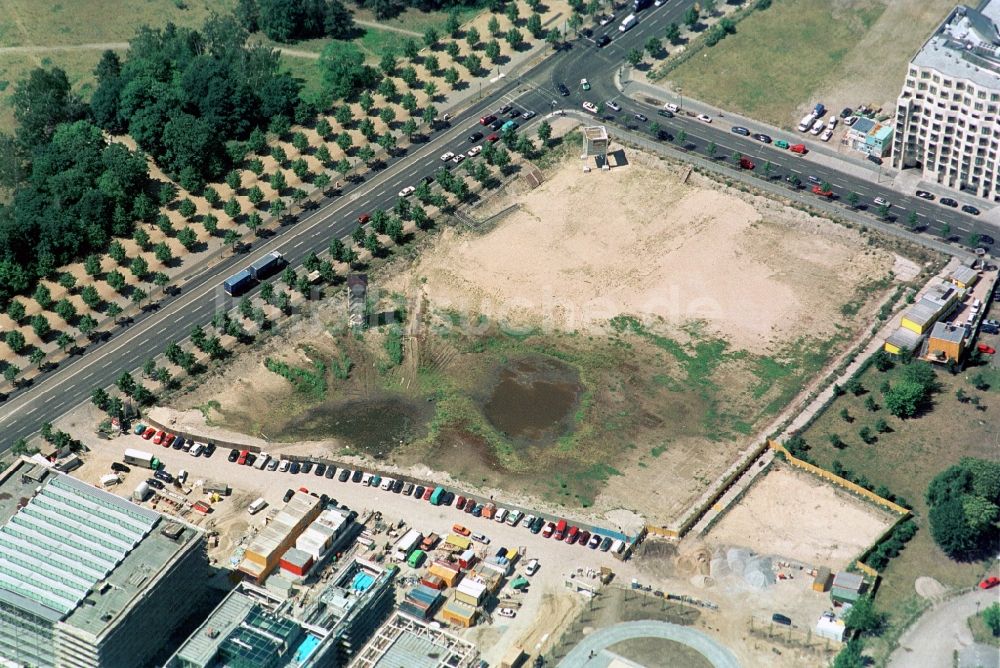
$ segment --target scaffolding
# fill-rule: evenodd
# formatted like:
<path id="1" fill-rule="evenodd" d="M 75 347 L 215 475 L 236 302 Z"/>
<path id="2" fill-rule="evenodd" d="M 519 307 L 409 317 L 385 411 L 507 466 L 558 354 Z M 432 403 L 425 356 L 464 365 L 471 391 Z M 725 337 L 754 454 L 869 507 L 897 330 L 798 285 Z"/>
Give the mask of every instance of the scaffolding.
<path id="1" fill-rule="evenodd" d="M 357 655 L 351 664 L 351 668 L 375 668 L 386 658 L 386 665 L 398 666 L 403 665 L 422 668 L 472 668 L 480 655 L 474 645 L 445 631 L 432 628 L 412 617 L 396 611 L 376 633 Z"/>

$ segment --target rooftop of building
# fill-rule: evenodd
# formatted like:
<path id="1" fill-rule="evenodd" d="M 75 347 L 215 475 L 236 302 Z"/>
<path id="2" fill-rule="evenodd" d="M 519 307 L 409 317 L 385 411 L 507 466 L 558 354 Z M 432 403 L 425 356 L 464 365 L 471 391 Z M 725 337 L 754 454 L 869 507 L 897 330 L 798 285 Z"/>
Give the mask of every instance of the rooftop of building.
<path id="1" fill-rule="evenodd" d="M 392 572 L 364 559 L 354 558 L 347 562 L 302 614 L 303 621 L 311 626 L 329 629 L 333 628 L 353 611 L 371 598 L 372 594 L 381 590 L 383 584 L 392 577 Z"/>
<path id="2" fill-rule="evenodd" d="M 950 273 L 950 278 L 953 280 L 965 284 L 969 284 L 972 280 L 978 276 L 978 271 L 968 266 L 960 266 Z"/>
<path id="3" fill-rule="evenodd" d="M 0 600 L 53 622 L 60 621 L 96 638 L 113 626 L 117 621 L 162 573 L 203 534 L 199 528 L 173 521 L 129 501 L 23 458 L 13 465 L 0 480 L 0 567 L 6 576 L 0 580 Z"/>
<path id="4" fill-rule="evenodd" d="M 886 339 L 886 342 L 899 348 L 905 348 L 909 350 L 915 350 L 916 346 L 920 341 L 922 337 L 918 334 L 907 328 L 899 327 Z"/>
<path id="5" fill-rule="evenodd" d="M 296 492 L 293 496 L 274 516 L 253 540 L 246 551 L 262 555 L 269 555 L 281 546 L 288 536 L 306 517 L 315 512 L 321 503 L 321 499 L 302 492 Z"/>
<path id="6" fill-rule="evenodd" d="M 473 644 L 404 614 L 395 612 L 379 629 L 373 637 L 357 655 L 350 668 L 398 668 L 403 665 L 409 668 L 464 668 L 473 666 L 478 656 L 478 652 Z"/>
<path id="7" fill-rule="evenodd" d="M 934 324 L 929 338 L 954 343 L 960 343 L 965 337 L 967 332 L 964 327 L 951 325 L 942 322 L 938 322 Z"/>
<path id="8" fill-rule="evenodd" d="M 997 27 L 1000 16 L 1000 0 L 984 0 L 977 10 L 958 5 L 935 31 L 911 61 L 916 66 L 933 69 L 946 76 L 967 80 L 981 87 L 1000 90 L 1000 32 Z"/>

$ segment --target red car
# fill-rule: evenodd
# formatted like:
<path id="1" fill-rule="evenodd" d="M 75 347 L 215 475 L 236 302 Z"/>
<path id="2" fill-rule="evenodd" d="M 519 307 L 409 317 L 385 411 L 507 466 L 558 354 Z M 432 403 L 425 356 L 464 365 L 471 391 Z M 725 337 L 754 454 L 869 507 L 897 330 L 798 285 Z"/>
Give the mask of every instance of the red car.
<path id="1" fill-rule="evenodd" d="M 590 532 L 586 530 L 582 530 L 579 534 L 579 539 L 578 537 L 577 543 L 581 545 L 586 547 L 586 546 L 589 541 L 591 536 Z"/>
<path id="2" fill-rule="evenodd" d="M 164 438 L 165 434 L 164 430 L 156 431 L 155 435 L 151 441 L 155 444 L 161 444 Z"/>
<path id="3" fill-rule="evenodd" d="M 154 435 L 156 433 L 156 429 L 152 427 L 148 427 L 142 434 L 142 438 L 146 440 L 150 440 Z"/>
<path id="4" fill-rule="evenodd" d="M 753 170 L 755 167 L 755 163 L 751 160 L 745 156 L 741 156 L 740 161 L 740 166 L 742 169 Z"/>
<path id="5" fill-rule="evenodd" d="M 985 579 L 979 583 L 979 588 L 984 590 L 993 588 L 1000 584 L 1000 577 L 992 576 L 986 579 Z"/>
<path id="6" fill-rule="evenodd" d="M 579 536 L 579 531 L 577 526 L 571 526 L 567 532 L 567 534 L 565 538 L 565 542 L 569 544 L 574 544 L 577 540 Z"/>
<path id="7" fill-rule="evenodd" d="M 795 153 L 801 154 L 802 155 L 807 154 L 808 150 L 805 145 L 801 144 L 797 144 L 789 147 L 789 150 Z"/>
<path id="8" fill-rule="evenodd" d="M 368 223 L 370 220 L 370 214 L 366 213 L 362 213 L 364 214 L 359 215 L 358 220 L 359 224 L 363 225 Z"/>
<path id="9" fill-rule="evenodd" d="M 466 502 L 466 498 L 463 496 L 458 496 L 456 500 L 455 508 L 459 510 L 463 510 L 465 506 Z"/>
<path id="10" fill-rule="evenodd" d="M 988 354 L 996 354 L 996 349 L 986 344 L 980 343 L 977 347 L 978 351 Z"/>
<path id="11" fill-rule="evenodd" d="M 433 488 L 429 487 L 425 490 L 423 497 L 421 498 L 426 501 L 430 499 L 433 493 Z"/>
<path id="12" fill-rule="evenodd" d="M 548 522 L 545 526 L 542 531 L 542 537 L 548 538 L 552 536 L 555 529 L 555 524 L 552 522 Z"/>
<path id="13" fill-rule="evenodd" d="M 238 465 L 245 465 L 250 451 L 245 449 L 240 452 L 237 462 Z"/>
<path id="14" fill-rule="evenodd" d="M 487 126 L 497 120 L 497 117 L 494 115 L 486 115 L 480 119 L 479 123 L 483 126 Z"/>
<path id="15" fill-rule="evenodd" d="M 495 143 L 500 140 L 499 139 L 499 135 L 495 133 L 494 133 L 487 136 L 486 140 L 491 143 Z"/>
<path id="16" fill-rule="evenodd" d="M 816 185 L 812 187 L 812 192 L 817 195 L 824 197 L 831 198 L 833 197 L 833 192 L 829 190 L 823 190 L 820 185 Z"/>

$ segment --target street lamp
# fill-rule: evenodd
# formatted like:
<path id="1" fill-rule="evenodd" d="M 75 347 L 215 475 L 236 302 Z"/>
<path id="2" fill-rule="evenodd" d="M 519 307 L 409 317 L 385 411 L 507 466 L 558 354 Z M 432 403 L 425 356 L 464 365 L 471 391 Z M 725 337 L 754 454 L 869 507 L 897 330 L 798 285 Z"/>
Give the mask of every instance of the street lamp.
<path id="1" fill-rule="evenodd" d="M 680 99 L 680 108 L 683 109 L 683 91 L 682 87 L 678 86 L 677 89 L 678 94 Z"/>

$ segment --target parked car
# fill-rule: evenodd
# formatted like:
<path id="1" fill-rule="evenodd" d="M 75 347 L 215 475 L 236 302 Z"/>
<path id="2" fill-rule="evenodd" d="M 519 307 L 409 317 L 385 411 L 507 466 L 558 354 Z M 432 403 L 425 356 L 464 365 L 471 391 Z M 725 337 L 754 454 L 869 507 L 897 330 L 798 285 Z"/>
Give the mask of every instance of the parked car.
<path id="1" fill-rule="evenodd" d="M 505 607 L 497 609 L 499 616 L 503 617 L 512 618 L 516 616 L 516 613 L 514 609 Z"/>
<path id="2" fill-rule="evenodd" d="M 533 534 L 537 534 L 542 531 L 545 524 L 545 520 L 541 517 L 536 517 L 530 529 Z M 553 529 L 554 531 L 554 524 Z"/>
<path id="3" fill-rule="evenodd" d="M 980 210 L 974 206 L 968 205 L 963 205 L 960 209 L 964 212 L 976 216 L 980 215 Z"/>
<path id="4" fill-rule="evenodd" d="M 530 529 L 536 518 L 534 515 L 529 514 L 522 519 L 521 523 L 521 527 Z"/>
<path id="5" fill-rule="evenodd" d="M 477 142 L 483 138 L 483 133 L 477 131 L 468 136 L 467 140 L 471 143 Z"/>
<path id="6" fill-rule="evenodd" d="M 532 559 L 525 565 L 525 572 L 527 576 L 532 576 L 538 571 L 539 567 L 539 561 L 536 559 Z"/>
<path id="7" fill-rule="evenodd" d="M 608 15 L 604 15 L 600 16 L 599 21 L 599 26 L 606 26 L 610 24 L 614 19 L 613 13 Z"/>
<path id="8" fill-rule="evenodd" d="M 807 147 L 803 144 L 790 145 L 789 150 L 800 155 L 804 155 L 808 153 Z"/>
<path id="9" fill-rule="evenodd" d="M 595 533 L 591 537 L 588 542 L 587 546 L 591 549 L 597 549 L 601 544 L 602 539 L 600 535 Z"/>
<path id="10" fill-rule="evenodd" d="M 402 495 L 409 496 L 412 494 L 414 487 L 413 483 L 407 482 L 403 485 L 402 491 Z"/>
<path id="11" fill-rule="evenodd" d="M 290 470 L 291 460 L 281 460 L 279 464 L 278 471 L 283 473 Z"/>
<path id="12" fill-rule="evenodd" d="M 240 456 L 240 451 L 234 448 L 230 452 L 228 456 L 228 461 L 232 463 L 237 461 Z"/>
<path id="13" fill-rule="evenodd" d="M 748 136 L 752 133 L 747 128 L 740 126 L 735 126 L 730 129 L 732 133 L 744 136 Z"/>
<path id="14" fill-rule="evenodd" d="M 536 114 L 535 112 L 531 110 L 527 110 L 527 111 L 522 112 L 521 117 L 522 119 L 527 120 L 533 118 Z"/>
<path id="15" fill-rule="evenodd" d="M 359 470 L 355 470 L 352 476 L 351 481 L 357 483 L 362 481 L 363 475 L 363 471 Z"/>
<path id="16" fill-rule="evenodd" d="M 171 445 L 173 449 L 180 449 L 184 446 L 185 440 L 183 437 L 178 435 L 173 438 Z"/>
<path id="17" fill-rule="evenodd" d="M 954 208 L 958 207 L 958 202 L 951 198 L 946 197 L 942 197 L 939 201 L 940 204 Z"/>
<path id="18" fill-rule="evenodd" d="M 240 451 L 236 463 L 239 465 L 245 465 L 250 451 L 245 449 Z"/>
<path id="19" fill-rule="evenodd" d="M 143 435 L 146 430 L 147 430 L 147 426 L 141 423 L 135 425 L 132 431 L 134 435 Z"/>
<path id="20" fill-rule="evenodd" d="M 555 523 L 551 522 L 546 523 L 542 532 L 542 536 L 546 538 L 550 538 L 553 534 L 555 529 Z"/>
<path id="21" fill-rule="evenodd" d="M 164 470 L 156 470 L 153 475 L 154 477 L 167 483 L 173 483 L 174 477 L 170 473 Z"/>
<path id="22" fill-rule="evenodd" d="M 787 141 L 783 140 L 777 140 L 774 142 L 774 146 L 784 149 L 788 149 L 790 145 Z"/>
<path id="23" fill-rule="evenodd" d="M 775 623 L 788 626 L 791 626 L 791 619 L 783 614 L 777 613 L 772 614 L 772 621 Z"/>
<path id="24" fill-rule="evenodd" d="M 490 543 L 490 538 L 481 533 L 473 533 L 470 538 L 474 541 L 487 545 Z"/>
<path id="25" fill-rule="evenodd" d="M 217 446 L 212 442 L 208 442 L 205 447 L 204 452 L 202 453 L 205 458 L 209 458 L 213 455 L 215 451 Z"/>
<path id="26" fill-rule="evenodd" d="M 427 487 L 424 491 L 424 493 L 422 497 L 421 496 L 422 500 L 427 501 L 430 499 L 433 493 L 433 488 L 431 487 Z"/>
<path id="27" fill-rule="evenodd" d="M 483 147 L 480 144 L 469 149 L 467 153 L 468 157 L 474 157 L 481 152 Z"/>
<path id="28" fill-rule="evenodd" d="M 371 217 L 369 213 L 363 213 L 358 216 L 358 223 L 361 225 L 365 225 L 370 221 Z"/>
<path id="29" fill-rule="evenodd" d="M 164 440 L 165 432 L 162 430 L 158 430 L 153 437 L 152 440 L 153 443 L 159 445 Z"/>
<path id="30" fill-rule="evenodd" d="M 605 106 L 611 109 L 616 112 L 621 112 L 621 106 L 616 102 L 612 100 L 605 101 Z"/>
<path id="31" fill-rule="evenodd" d="M 494 133 L 487 136 L 486 141 L 490 142 L 491 143 L 495 143 L 500 140 L 499 139 L 499 135 Z"/>
<path id="32" fill-rule="evenodd" d="M 319 476 L 323 476 L 326 472 L 326 465 L 318 462 L 315 466 L 314 475 Z"/>
<path id="33" fill-rule="evenodd" d="M 995 354 L 996 352 L 995 348 L 983 343 L 977 345 L 977 351 L 987 354 Z"/>
<path id="34" fill-rule="evenodd" d="M 393 484 L 391 491 L 396 494 L 401 493 L 405 483 L 401 480 L 396 480 Z"/>
<path id="35" fill-rule="evenodd" d="M 812 193 L 822 197 L 831 198 L 833 197 L 833 192 L 830 190 L 823 190 L 822 186 L 818 185 L 814 185 L 812 189 Z"/>
<path id="36" fill-rule="evenodd" d="M 325 478 L 329 479 L 333 479 L 336 474 L 336 468 L 332 465 L 327 465 L 323 474 Z"/>
<path id="37" fill-rule="evenodd" d="M 878 165 L 882 165 L 883 161 L 881 157 L 871 154 L 867 156 L 867 160 L 873 163 Z"/>
<path id="38" fill-rule="evenodd" d="M 824 131 L 820 137 L 822 141 L 827 142 L 832 138 L 833 134 L 833 130 L 829 128 Z"/>
<path id="39" fill-rule="evenodd" d="M 851 108 L 844 108 L 840 113 L 840 117 L 842 118 L 846 118 L 852 115 L 853 111 Z"/>
<path id="40" fill-rule="evenodd" d="M 927 200 L 935 200 L 935 195 L 927 191 L 921 190 L 917 190 L 915 193 L 916 197 Z"/>
<path id="41" fill-rule="evenodd" d="M 481 517 L 483 510 L 485 506 L 481 503 L 477 503 L 473 508 L 472 512 L 473 516 L 477 517 Z"/>
<path id="42" fill-rule="evenodd" d="M 754 134 L 755 139 L 763 143 L 768 144 L 772 143 L 771 137 L 765 134 L 761 133 Z"/>
<path id="43" fill-rule="evenodd" d="M 994 238 L 989 235 L 985 234 L 981 234 L 979 237 L 980 244 L 985 245 L 991 245 L 995 244 Z"/>
<path id="44" fill-rule="evenodd" d="M 111 466 L 111 470 L 116 472 L 127 473 L 131 471 L 130 467 L 122 463 L 116 462 L 112 462 Z"/>
<path id="45" fill-rule="evenodd" d="M 468 514 L 473 514 L 476 506 L 477 505 L 473 499 L 468 499 L 464 511 Z"/>
<path id="46" fill-rule="evenodd" d="M 464 154 L 460 153 L 456 155 L 451 159 L 451 162 L 455 164 L 459 164 L 464 161 L 466 156 Z"/>
<path id="47" fill-rule="evenodd" d="M 425 486 L 417 485 L 413 493 L 414 498 L 421 499 L 423 495 L 425 490 Z"/>
<path id="48" fill-rule="evenodd" d="M 609 550 L 614 540 L 609 537 L 604 537 L 599 547 L 600 550 L 606 552 Z"/>
<path id="49" fill-rule="evenodd" d="M 291 474 L 298 474 L 301 469 L 300 463 L 296 462 L 291 462 L 289 470 Z"/>
<path id="50" fill-rule="evenodd" d="M 460 494 L 457 498 L 455 507 L 459 510 L 464 510 L 466 502 L 466 498 Z"/>
<path id="51" fill-rule="evenodd" d="M 520 118 L 522 114 L 521 110 L 514 108 L 509 112 L 508 117 L 513 119 L 516 118 Z"/>
<path id="52" fill-rule="evenodd" d="M 342 469 L 338 477 L 338 482 L 348 482 L 352 474 L 351 470 L 347 469 Z"/>
<path id="53" fill-rule="evenodd" d="M 164 490 L 164 483 L 159 480 L 155 478 L 147 478 L 146 483 L 151 487 L 160 490 Z"/>
<path id="54" fill-rule="evenodd" d="M 580 545 L 585 546 L 587 545 L 590 539 L 591 535 L 589 531 L 585 530 L 581 530 L 579 534 L 578 541 L 577 541 Z"/>
<path id="55" fill-rule="evenodd" d="M 276 471 L 280 463 L 278 459 L 271 459 L 266 465 L 266 470 L 271 471 Z"/>
<path id="56" fill-rule="evenodd" d="M 587 78 L 582 78 L 580 82 L 581 89 L 585 91 L 589 91 L 591 88 L 591 86 Z"/>
<path id="57" fill-rule="evenodd" d="M 312 470 L 314 465 L 311 461 L 301 462 L 301 469 L 302 473 L 310 473 Z"/>
<path id="58" fill-rule="evenodd" d="M 505 121 L 502 119 L 498 119 L 490 124 L 489 128 L 494 131 L 498 131 L 504 125 Z"/>
<path id="59" fill-rule="evenodd" d="M 991 576 L 983 580 L 979 583 L 979 588 L 983 590 L 987 590 L 1000 585 L 1000 578 L 995 576 Z"/>
<path id="60" fill-rule="evenodd" d="M 245 462 L 244 462 L 246 466 L 253 466 L 257 459 L 257 455 L 253 453 L 248 453 Z"/>
<path id="61" fill-rule="evenodd" d="M 283 502 L 287 503 L 294 495 L 294 490 L 290 489 L 287 489 L 283 497 Z"/>
<path id="62" fill-rule="evenodd" d="M 498 116 L 506 114 L 512 110 L 513 106 L 510 104 L 504 104 L 496 113 Z"/>
<path id="63" fill-rule="evenodd" d="M 452 528 L 452 532 L 464 536 L 469 536 L 472 532 L 464 526 L 460 524 L 454 524 Z"/>

